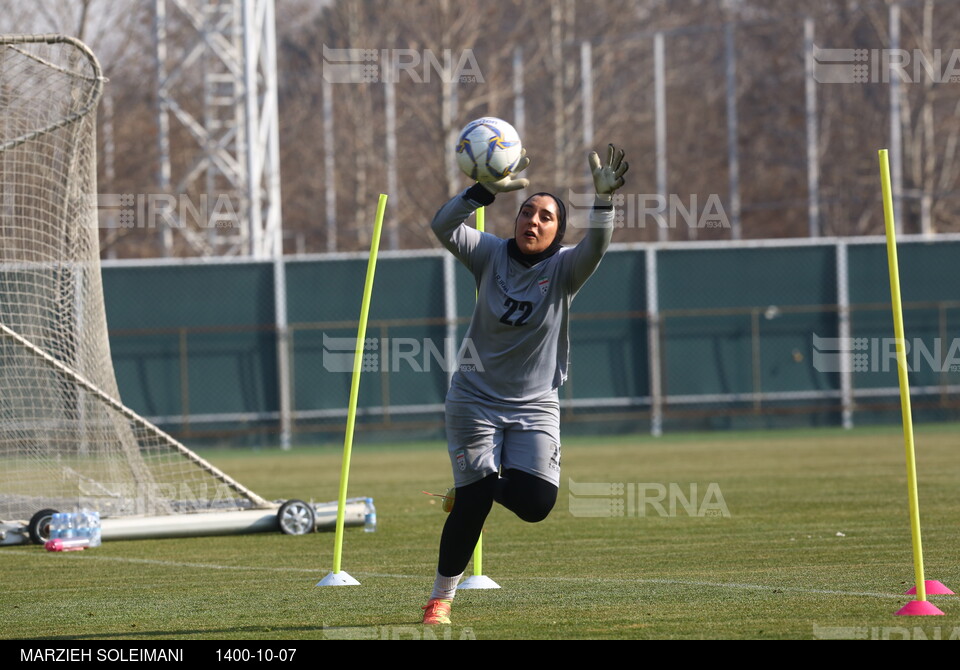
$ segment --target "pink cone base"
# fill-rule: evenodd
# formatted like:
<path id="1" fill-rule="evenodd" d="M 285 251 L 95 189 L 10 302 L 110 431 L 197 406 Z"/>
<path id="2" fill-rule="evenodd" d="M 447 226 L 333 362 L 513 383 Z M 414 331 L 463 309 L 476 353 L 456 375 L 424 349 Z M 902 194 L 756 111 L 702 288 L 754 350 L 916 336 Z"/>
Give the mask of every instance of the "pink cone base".
<path id="1" fill-rule="evenodd" d="M 914 600 L 908 603 L 894 614 L 898 616 L 911 616 L 934 615 L 945 615 L 942 611 L 927 601 Z"/>
<path id="2" fill-rule="evenodd" d="M 931 595 L 954 595 L 954 592 L 937 580 L 924 580 L 926 594 Z M 917 591 L 916 587 L 913 587 L 904 594 L 906 595 L 915 595 Z"/>

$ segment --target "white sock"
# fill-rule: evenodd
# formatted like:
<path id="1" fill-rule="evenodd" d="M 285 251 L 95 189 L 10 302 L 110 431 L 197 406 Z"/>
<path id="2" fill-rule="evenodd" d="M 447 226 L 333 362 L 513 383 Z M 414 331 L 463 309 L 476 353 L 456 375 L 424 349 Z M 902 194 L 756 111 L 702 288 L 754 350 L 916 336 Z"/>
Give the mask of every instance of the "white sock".
<path id="1" fill-rule="evenodd" d="M 433 589 L 430 599 L 439 599 L 452 600 L 455 594 L 457 585 L 463 574 L 452 577 L 443 576 L 437 572 Z"/>

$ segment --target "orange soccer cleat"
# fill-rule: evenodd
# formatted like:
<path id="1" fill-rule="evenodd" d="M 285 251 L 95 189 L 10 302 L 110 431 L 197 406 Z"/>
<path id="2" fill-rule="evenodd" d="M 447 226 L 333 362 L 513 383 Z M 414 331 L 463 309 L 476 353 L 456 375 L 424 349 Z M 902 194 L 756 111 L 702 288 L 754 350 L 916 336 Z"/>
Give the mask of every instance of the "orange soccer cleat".
<path id="1" fill-rule="evenodd" d="M 421 608 L 424 612 L 422 624 L 426 625 L 449 624 L 451 623 L 450 617 L 452 600 L 435 598 L 428 601 L 427 605 Z"/>

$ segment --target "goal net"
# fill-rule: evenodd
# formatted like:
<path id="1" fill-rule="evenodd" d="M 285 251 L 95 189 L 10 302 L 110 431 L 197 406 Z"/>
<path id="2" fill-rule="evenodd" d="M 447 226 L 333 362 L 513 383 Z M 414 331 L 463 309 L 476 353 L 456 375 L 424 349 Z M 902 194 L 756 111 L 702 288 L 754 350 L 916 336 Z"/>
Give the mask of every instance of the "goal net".
<path id="1" fill-rule="evenodd" d="M 99 510 L 104 517 L 174 514 L 273 507 L 120 403 L 109 347 L 100 271 L 96 185 L 96 108 L 104 83 L 96 58 L 82 42 L 63 36 L 0 36 L 0 521 L 26 520 L 43 508 L 67 511 L 82 507 Z"/>

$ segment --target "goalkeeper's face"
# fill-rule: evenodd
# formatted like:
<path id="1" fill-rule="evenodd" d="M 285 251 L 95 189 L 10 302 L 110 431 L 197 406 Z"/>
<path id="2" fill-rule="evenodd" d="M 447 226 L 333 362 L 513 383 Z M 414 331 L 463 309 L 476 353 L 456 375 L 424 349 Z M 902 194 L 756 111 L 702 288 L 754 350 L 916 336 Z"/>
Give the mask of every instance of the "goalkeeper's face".
<path id="1" fill-rule="evenodd" d="M 522 204 L 516 220 L 515 239 L 520 251 L 526 254 L 535 254 L 540 253 L 548 249 L 556 238 L 558 226 L 558 207 L 556 201 L 548 195 L 534 195 Z"/>

